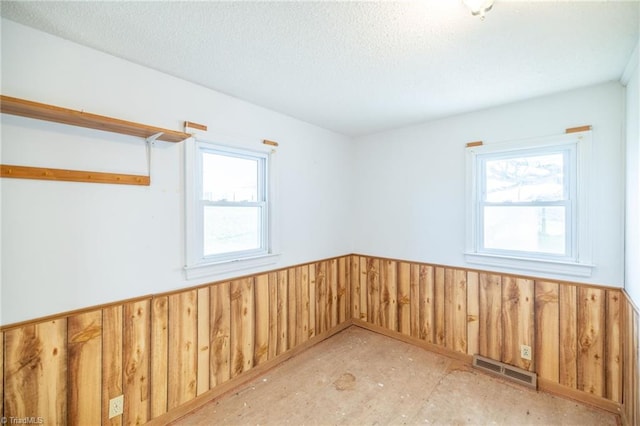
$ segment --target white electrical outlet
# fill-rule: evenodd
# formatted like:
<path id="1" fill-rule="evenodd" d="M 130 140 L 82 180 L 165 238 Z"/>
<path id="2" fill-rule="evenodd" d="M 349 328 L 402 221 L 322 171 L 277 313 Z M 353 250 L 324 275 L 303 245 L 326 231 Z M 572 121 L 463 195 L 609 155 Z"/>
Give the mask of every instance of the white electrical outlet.
<path id="1" fill-rule="evenodd" d="M 123 412 L 124 400 L 124 395 L 120 395 L 116 397 L 109 400 L 109 419 L 110 419 L 117 416 L 122 414 Z"/>
<path id="2" fill-rule="evenodd" d="M 532 358 L 531 347 L 526 345 L 520 345 L 521 353 L 521 358 L 527 360 L 531 360 Z"/>

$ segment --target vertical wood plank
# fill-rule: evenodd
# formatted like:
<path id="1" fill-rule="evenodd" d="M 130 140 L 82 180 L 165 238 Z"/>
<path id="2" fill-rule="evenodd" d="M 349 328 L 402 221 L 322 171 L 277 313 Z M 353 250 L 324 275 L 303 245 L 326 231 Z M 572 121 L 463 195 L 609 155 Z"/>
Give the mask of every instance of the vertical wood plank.
<path id="1" fill-rule="evenodd" d="M 109 400 L 124 393 L 123 392 L 123 305 L 117 305 L 104 308 L 102 312 L 103 316 L 102 323 L 102 402 L 102 425 L 117 426 L 122 425 L 122 416 L 118 416 L 111 419 L 108 418 L 108 412 Z"/>
<path id="2" fill-rule="evenodd" d="M 559 295 L 559 284 L 545 281 L 536 281 L 534 290 L 535 296 L 535 347 L 534 351 L 536 370 L 540 377 L 555 382 L 559 381 L 560 338 Z"/>
<path id="3" fill-rule="evenodd" d="M 63 318 L 35 324 L 31 324 L 5 331 L 5 400 L 4 404 L 5 416 L 22 418 L 36 415 L 45 419 L 52 424 L 67 424 L 67 353 L 66 349 L 67 335 L 67 321 Z"/>
<path id="4" fill-rule="evenodd" d="M 445 309 L 446 298 L 445 289 L 445 269 L 441 267 L 436 267 L 435 270 L 434 297 L 434 343 L 438 345 L 445 346 L 446 344 L 445 335 L 446 331 L 445 326 L 446 316 Z"/>
<path id="5" fill-rule="evenodd" d="M 269 320 L 268 355 L 268 359 L 272 359 L 277 356 L 278 342 L 278 326 L 279 322 L 278 313 L 279 315 L 278 306 L 278 275 L 275 271 L 268 274 L 269 296 Z"/>
<path id="6" fill-rule="evenodd" d="M 363 256 L 358 257 L 359 265 L 360 277 L 359 281 L 360 293 L 360 319 L 364 321 L 371 322 L 371 314 L 369 313 L 369 309 L 370 297 L 368 283 L 369 278 L 368 269 L 368 259 Z"/>
<path id="7" fill-rule="evenodd" d="M 398 331 L 398 327 L 397 318 L 398 314 L 397 307 L 397 262 L 390 260 L 381 260 L 380 305 L 380 325 L 392 331 Z"/>
<path id="8" fill-rule="evenodd" d="M 298 268 L 300 273 L 299 283 L 300 281 L 300 303 L 302 307 L 299 321 L 299 325 L 301 336 L 300 343 L 307 341 L 311 335 L 310 330 L 310 322 L 311 314 L 310 309 L 311 305 L 311 301 L 309 293 L 309 268 L 307 264 Z"/>
<path id="9" fill-rule="evenodd" d="M 380 260 L 373 258 L 366 258 L 367 268 L 366 267 L 367 278 L 367 289 L 368 293 L 367 308 L 368 322 L 377 325 L 381 325 L 380 310 L 380 295 L 381 291 L 380 286 Z"/>
<path id="10" fill-rule="evenodd" d="M 457 352 L 467 353 L 467 279 L 465 270 L 455 269 L 453 273 L 452 291 L 453 295 L 453 305 L 451 306 L 453 323 L 452 331 L 453 333 L 453 344 L 452 349 Z"/>
<path id="11" fill-rule="evenodd" d="M 278 298 L 277 311 L 278 325 L 277 327 L 278 331 L 277 354 L 278 355 L 286 352 L 288 348 L 288 285 L 287 281 L 288 275 L 286 270 L 282 270 L 277 272 L 278 292 L 277 294 Z"/>
<path id="12" fill-rule="evenodd" d="M 454 298 L 455 287 L 454 280 L 454 270 L 450 268 L 445 268 L 444 273 L 444 346 L 453 351 L 454 343 L 454 317 L 455 311 L 454 307 L 455 303 Z"/>
<path id="13" fill-rule="evenodd" d="M 559 287 L 559 326 L 560 332 L 559 355 L 559 381 L 562 385 L 574 388 L 577 388 L 577 368 L 578 350 L 577 321 L 577 290 L 575 285 L 561 284 Z"/>
<path id="14" fill-rule="evenodd" d="M 532 360 L 527 360 L 520 357 L 520 345 L 526 345 L 534 349 L 534 284 L 533 280 L 511 277 L 503 277 L 502 303 L 503 313 L 503 345 L 502 362 L 519 367 L 526 370 L 533 370 L 535 359 L 535 352 L 532 351 Z"/>
<path id="15" fill-rule="evenodd" d="M 100 424 L 102 415 L 101 409 L 102 363 L 102 310 L 97 310 L 76 315 L 69 317 L 67 321 L 68 347 L 68 382 L 69 386 L 68 417 L 69 424 L 78 425 Z"/>
<path id="16" fill-rule="evenodd" d="M 337 323 L 342 324 L 346 319 L 351 317 L 349 311 L 349 281 L 348 279 L 350 271 L 348 257 L 342 257 L 338 259 L 338 271 L 337 294 L 338 300 L 337 298 L 338 314 Z"/>
<path id="17" fill-rule="evenodd" d="M 604 396 L 605 390 L 605 371 L 603 359 L 605 355 L 604 348 L 605 316 L 605 290 L 586 287 L 579 287 L 578 292 L 578 342 L 579 346 L 578 367 L 578 389 L 600 396 Z"/>
<path id="18" fill-rule="evenodd" d="M 255 299 L 255 323 L 254 366 L 261 364 L 269 359 L 269 344 L 270 316 L 269 308 L 270 304 L 269 285 L 269 278 L 268 274 L 263 274 L 255 277 L 254 293 Z"/>
<path id="19" fill-rule="evenodd" d="M 479 353 L 479 278 L 477 272 L 469 271 L 467 273 L 467 354 L 472 355 Z"/>
<path id="20" fill-rule="evenodd" d="M 351 318 L 361 319 L 361 307 L 360 302 L 361 298 L 360 275 L 360 261 L 359 256 L 353 255 L 350 258 L 350 266 L 351 270 L 350 273 L 351 295 L 350 300 Z"/>
<path id="21" fill-rule="evenodd" d="M 412 323 L 411 310 L 411 265 L 406 262 L 399 262 L 397 266 L 397 330 L 401 333 L 410 336 Z"/>
<path id="22" fill-rule="evenodd" d="M 250 277 L 232 281 L 230 289 L 231 293 L 231 346 L 232 362 L 231 377 L 235 377 L 253 367 L 254 341 L 254 301 L 253 278 Z"/>
<path id="23" fill-rule="evenodd" d="M 327 297 L 326 266 L 326 262 L 318 262 L 315 267 L 315 284 L 316 306 L 316 333 L 319 334 L 327 330 L 328 310 Z"/>
<path id="24" fill-rule="evenodd" d="M 4 332 L 0 331 L 0 417 L 4 417 L 4 398 L 5 394 L 4 389 L 4 346 L 5 342 L 4 337 Z"/>
<path id="25" fill-rule="evenodd" d="M 410 336 L 419 339 L 420 337 L 420 265 L 411 263 L 409 267 L 410 268 L 409 275 L 409 290 L 410 332 Z"/>
<path id="26" fill-rule="evenodd" d="M 295 340 L 297 345 L 306 340 L 304 336 L 306 332 L 303 318 L 306 312 L 303 294 L 303 267 L 295 267 L 295 297 L 296 301 Z"/>
<path id="27" fill-rule="evenodd" d="M 297 292 L 296 273 L 296 268 L 289 268 L 287 271 L 287 290 L 288 294 L 287 301 L 287 312 L 288 322 L 287 327 L 288 331 L 287 342 L 287 347 L 291 349 L 296 347 L 298 342 L 297 341 L 298 336 L 297 329 L 297 320 L 298 318 L 297 305 L 299 297 L 296 293 Z"/>
<path id="28" fill-rule="evenodd" d="M 334 327 L 338 324 L 338 260 L 334 258 L 328 261 L 327 269 L 328 271 L 327 299 L 329 307 L 329 313 L 327 316 L 327 330 L 328 330 Z"/>
<path id="29" fill-rule="evenodd" d="M 149 382 L 150 330 L 150 300 L 144 300 L 124 304 L 124 317 L 123 350 L 124 374 L 123 381 L 124 401 L 123 424 L 143 424 L 148 421 L 149 407 Z"/>
<path id="30" fill-rule="evenodd" d="M 427 341 L 429 343 L 435 343 L 435 289 L 434 268 L 429 265 L 421 265 L 420 268 L 419 282 L 420 300 L 420 314 L 419 318 L 420 324 L 420 338 Z"/>
<path id="31" fill-rule="evenodd" d="M 480 280 L 479 305 L 480 309 L 479 322 L 480 331 L 479 336 L 479 349 L 482 356 L 488 357 L 496 360 L 500 360 L 502 353 L 502 324 L 501 315 L 502 289 L 501 276 L 496 274 L 482 273 L 479 275 Z"/>
<path id="32" fill-rule="evenodd" d="M 168 373 L 169 365 L 168 316 L 168 296 L 162 296 L 153 298 L 151 306 L 151 375 L 150 379 L 151 387 L 150 418 L 154 418 L 166 412 L 168 408 Z"/>
<path id="33" fill-rule="evenodd" d="M 316 329 L 317 316 L 316 311 L 316 267 L 313 263 L 308 266 L 308 282 L 309 294 L 308 298 L 309 304 L 309 339 L 317 334 Z"/>
<path id="34" fill-rule="evenodd" d="M 210 370 L 209 372 L 210 363 L 210 291 L 209 287 L 204 287 L 197 290 L 197 375 L 196 394 L 199 396 L 210 389 Z"/>
<path id="35" fill-rule="evenodd" d="M 231 369 L 231 352 L 230 342 L 231 330 L 230 307 L 230 282 L 224 282 L 211 287 L 210 292 L 210 314 L 211 318 L 210 337 L 211 344 L 210 363 L 210 387 L 212 388 L 229 380 Z"/>
<path id="36" fill-rule="evenodd" d="M 197 294 L 195 290 L 181 292 L 169 296 L 169 355 L 168 394 L 168 406 L 170 410 L 194 398 L 195 398 L 197 391 Z"/>
<path id="37" fill-rule="evenodd" d="M 623 380 L 622 365 L 622 333 L 621 329 L 622 313 L 622 293 L 618 290 L 606 290 L 606 343 L 606 369 L 605 373 L 606 385 L 606 390 L 605 397 L 614 401 L 622 403 L 622 384 Z"/>

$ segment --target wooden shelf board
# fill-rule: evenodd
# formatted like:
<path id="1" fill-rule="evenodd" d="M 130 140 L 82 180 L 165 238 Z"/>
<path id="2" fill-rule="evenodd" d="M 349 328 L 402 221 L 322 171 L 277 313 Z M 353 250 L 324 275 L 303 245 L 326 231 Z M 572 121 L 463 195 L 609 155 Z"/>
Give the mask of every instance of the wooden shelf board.
<path id="1" fill-rule="evenodd" d="M 122 174 L 75 170 L 57 169 L 0 164 L 0 177 L 25 179 L 65 181 L 116 184 L 133 185 L 150 186 L 150 177 L 145 175 L 138 175 Z"/>
<path id="2" fill-rule="evenodd" d="M 88 128 L 146 138 L 161 132 L 163 133 L 157 140 L 171 142 L 180 142 L 192 136 L 187 133 L 156 127 L 99 115 L 16 98 L 3 95 L 0 95 L 0 112 L 8 114 Z"/>

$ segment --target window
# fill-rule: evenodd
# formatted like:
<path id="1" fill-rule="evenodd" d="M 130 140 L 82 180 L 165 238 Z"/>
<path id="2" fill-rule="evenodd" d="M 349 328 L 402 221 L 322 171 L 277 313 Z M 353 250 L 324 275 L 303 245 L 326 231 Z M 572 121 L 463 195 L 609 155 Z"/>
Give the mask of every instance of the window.
<path id="1" fill-rule="evenodd" d="M 274 263 L 272 239 L 270 187 L 269 183 L 270 153 L 259 152 L 227 147 L 211 143 L 190 141 L 187 150 L 187 195 L 186 199 L 187 239 L 187 277 L 192 278 L 226 272 Z"/>
<path id="2" fill-rule="evenodd" d="M 477 146 L 468 149 L 468 208 L 469 212 L 468 239 L 466 257 L 469 262 L 518 269 L 574 275 L 587 276 L 591 274 L 588 220 L 586 160 L 588 156 L 591 136 L 590 132 L 580 132 L 542 139 Z"/>

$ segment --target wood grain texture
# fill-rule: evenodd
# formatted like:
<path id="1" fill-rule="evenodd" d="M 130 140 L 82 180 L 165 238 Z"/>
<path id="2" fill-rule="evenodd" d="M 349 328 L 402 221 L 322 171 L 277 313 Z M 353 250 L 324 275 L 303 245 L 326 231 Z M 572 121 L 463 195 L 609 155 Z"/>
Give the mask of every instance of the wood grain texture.
<path id="1" fill-rule="evenodd" d="M 5 343 L 4 336 L 4 332 L 0 331 L 0 417 L 4 416 L 4 400 L 5 394 L 4 389 L 4 349 Z"/>
<path id="2" fill-rule="evenodd" d="M 532 361 L 520 357 L 520 345 L 526 345 L 533 349 L 535 345 L 534 302 L 534 280 L 511 277 L 503 277 L 502 301 L 503 315 L 503 347 L 502 362 L 519 367 L 525 370 L 533 371 L 536 353 L 532 351 Z"/>
<path id="3" fill-rule="evenodd" d="M 622 314 L 622 306 L 623 298 L 620 290 L 606 290 L 606 329 L 605 333 L 606 339 L 605 343 L 606 351 L 606 369 L 605 373 L 606 381 L 606 388 L 605 397 L 614 401 L 622 403 L 622 384 L 623 380 L 622 373 Z"/>
<path id="4" fill-rule="evenodd" d="M 368 285 L 369 277 L 368 269 L 369 267 L 367 258 L 363 256 L 359 256 L 358 259 L 359 259 L 360 283 L 360 319 L 364 321 L 371 321 L 372 316 L 369 312 L 369 308 L 370 298 L 369 289 Z"/>
<path id="5" fill-rule="evenodd" d="M 310 329 L 311 309 L 311 300 L 309 290 L 309 268 L 307 264 L 298 268 L 297 269 L 298 279 L 300 287 L 300 315 L 298 323 L 300 336 L 299 343 L 307 341 L 312 335 Z"/>
<path id="6" fill-rule="evenodd" d="M 351 317 L 349 310 L 350 303 L 349 292 L 350 285 L 349 280 L 350 268 L 350 264 L 347 257 L 342 257 L 338 259 L 338 271 L 337 294 L 337 306 L 338 316 L 336 325 L 338 324 L 342 324 L 346 319 Z"/>
<path id="7" fill-rule="evenodd" d="M 5 335 L 4 386 L 5 392 L 4 413 L 5 417 L 16 417 L 20 418 L 33 416 L 42 417 L 53 424 L 67 424 L 67 345 L 66 319 L 61 319 L 44 322 L 6 331 Z"/>
<path id="8" fill-rule="evenodd" d="M 409 264 L 409 290 L 410 332 L 410 336 L 420 340 L 420 265 L 416 264 Z"/>
<path id="9" fill-rule="evenodd" d="M 435 343 L 435 290 L 434 267 L 426 265 L 420 265 L 419 282 L 420 299 L 419 306 L 420 311 L 419 315 L 420 327 L 420 339 L 424 340 L 428 343 Z"/>
<path id="10" fill-rule="evenodd" d="M 231 296 L 231 338 L 230 342 L 232 358 L 231 373 L 231 377 L 235 377 L 245 371 L 250 370 L 253 366 L 254 344 L 254 308 L 253 277 L 232 281 L 230 286 Z"/>
<path id="11" fill-rule="evenodd" d="M 497 360 L 501 360 L 502 350 L 502 320 L 501 316 L 502 308 L 502 296 L 501 292 L 502 288 L 502 276 L 488 273 L 480 273 L 479 278 L 480 287 L 479 290 L 480 303 L 479 322 L 480 329 L 479 338 L 479 350 L 481 355 L 487 357 Z"/>
<path id="12" fill-rule="evenodd" d="M 434 344 L 442 346 L 446 346 L 446 314 L 445 310 L 446 300 L 445 268 L 439 267 L 435 267 L 434 274 L 434 302 L 433 306 L 434 310 Z"/>
<path id="13" fill-rule="evenodd" d="M 338 262 L 336 258 L 327 261 L 327 271 L 328 275 L 327 286 L 327 305 L 328 311 L 327 318 L 326 331 L 334 327 L 338 324 Z"/>
<path id="14" fill-rule="evenodd" d="M 576 286 L 570 285 L 559 285 L 559 329 L 560 333 L 559 338 L 559 383 L 565 386 L 573 388 L 577 388 L 578 364 L 578 344 L 577 327 L 578 323 L 577 310 L 577 290 Z"/>
<path id="15" fill-rule="evenodd" d="M 0 177 L 6 178 L 61 181 L 93 183 L 113 184 L 150 186 L 150 177 L 145 175 L 136 175 L 77 170 L 61 169 L 0 164 Z"/>
<path id="16" fill-rule="evenodd" d="M 98 310 L 69 317 L 67 321 L 68 349 L 68 423 L 74 425 L 100 424 L 102 415 L 101 408 L 102 368 L 102 311 Z"/>
<path id="17" fill-rule="evenodd" d="M 286 270 L 277 272 L 277 287 L 278 289 L 277 294 L 278 298 L 277 307 L 277 314 L 278 322 L 277 329 L 278 335 L 277 350 L 276 354 L 279 355 L 286 352 L 288 348 L 288 279 L 288 275 Z"/>
<path id="18" fill-rule="evenodd" d="M 254 291 L 255 301 L 255 324 L 254 367 L 269 360 L 269 345 L 270 341 L 269 337 L 270 327 L 270 311 L 269 278 L 268 274 L 263 274 L 255 277 Z"/>
<path id="19" fill-rule="evenodd" d="M 350 308 L 351 318 L 361 319 L 361 307 L 360 302 L 361 298 L 360 275 L 360 260 L 359 256 L 354 255 L 349 257 L 350 261 Z"/>
<path id="20" fill-rule="evenodd" d="M 604 362 L 605 350 L 604 346 L 605 318 L 605 291 L 600 289 L 580 287 L 578 291 L 578 347 L 579 351 L 578 358 L 578 389 L 600 396 L 605 396 L 605 373 Z"/>
<path id="21" fill-rule="evenodd" d="M 479 353 L 479 276 L 477 272 L 468 271 L 467 274 L 467 354 L 472 355 Z"/>
<path id="22" fill-rule="evenodd" d="M 168 408 L 172 409 L 194 398 L 197 394 L 197 371 L 198 351 L 197 342 L 198 336 L 197 327 L 198 323 L 197 312 L 197 290 L 174 294 L 169 296 L 169 358 L 168 391 Z"/>
<path id="23" fill-rule="evenodd" d="M 401 333 L 410 336 L 412 331 L 411 300 L 411 268 L 409 263 L 405 262 L 398 262 L 397 267 L 397 330 Z M 416 329 L 417 327 L 417 314 L 416 316 Z"/>
<path id="24" fill-rule="evenodd" d="M 109 400 L 123 393 L 123 329 L 124 325 L 123 314 L 124 310 L 122 304 L 102 309 L 102 401 L 101 405 L 102 409 L 102 425 L 117 426 L 122 425 L 122 416 L 118 416 L 111 419 L 108 418 L 108 414 Z"/>
<path id="25" fill-rule="evenodd" d="M 319 334 L 326 331 L 330 319 L 328 316 L 328 301 L 327 266 L 325 262 L 320 262 L 315 265 L 315 284 L 316 310 L 316 319 L 315 323 L 316 329 L 316 333 Z"/>
<path id="26" fill-rule="evenodd" d="M 197 376 L 196 395 L 202 395 L 210 389 L 210 317 L 209 308 L 210 310 L 210 291 L 209 287 L 204 287 L 197 290 L 197 308 L 196 312 L 197 318 L 197 368 Z"/>
<path id="27" fill-rule="evenodd" d="M 305 311 L 305 306 L 303 294 L 303 288 L 302 268 L 297 266 L 294 270 L 295 274 L 295 315 L 295 344 L 289 347 L 294 347 L 301 343 L 305 340 L 305 332 L 304 319 L 305 313 L 308 317 L 308 311 Z"/>
<path id="28" fill-rule="evenodd" d="M 125 304 L 123 313 L 124 317 L 123 338 L 123 382 L 124 404 L 123 423 L 126 425 L 133 424 L 137 425 L 146 423 L 149 418 L 149 368 L 150 344 L 149 340 L 150 332 L 150 300 L 143 300 Z"/>
<path id="29" fill-rule="evenodd" d="M 467 281 L 465 270 L 456 269 L 453 272 L 451 288 L 452 290 L 452 303 L 449 307 L 452 312 L 452 319 L 453 323 L 451 328 L 452 336 L 452 345 L 451 349 L 457 352 L 467 353 Z"/>
<path id="30" fill-rule="evenodd" d="M 380 286 L 381 290 L 380 299 L 380 319 L 381 325 L 387 329 L 395 331 L 398 331 L 397 310 L 397 264 L 395 261 L 387 260 L 383 260 L 381 263 L 381 279 Z"/>
<path id="31" fill-rule="evenodd" d="M 297 323 L 298 317 L 297 306 L 299 298 L 297 293 L 296 272 L 295 268 L 291 268 L 287 270 L 287 316 L 288 320 L 287 329 L 289 331 L 287 337 L 287 348 L 294 348 L 297 344 L 297 338 L 299 337 L 297 331 Z"/>
<path id="32" fill-rule="evenodd" d="M 154 297 L 151 304 L 151 374 L 150 378 L 151 388 L 150 413 L 150 418 L 155 418 L 167 412 L 168 408 L 168 372 L 170 367 L 169 358 L 169 331 L 168 327 L 169 315 L 168 296 Z"/>
<path id="33" fill-rule="evenodd" d="M 213 388 L 229 380 L 231 371 L 231 350 L 230 343 L 231 329 L 230 306 L 230 282 L 224 282 L 211 287 L 210 292 L 210 314 L 211 318 L 210 339 L 211 343 L 210 364 L 210 387 Z"/>
<path id="34" fill-rule="evenodd" d="M 560 337 L 559 318 L 559 284 L 546 281 L 535 281 L 535 286 L 534 290 L 535 298 L 535 322 L 536 326 L 535 345 L 534 351 L 536 370 L 539 376 L 552 382 L 559 382 Z"/>
<path id="35" fill-rule="evenodd" d="M 277 356 L 278 342 L 278 325 L 279 321 L 278 314 L 279 314 L 278 307 L 278 274 L 274 272 L 268 274 L 269 302 L 269 324 L 268 347 L 268 359 L 273 359 Z"/>
<path id="36" fill-rule="evenodd" d="M 316 287 L 315 283 L 316 269 L 314 264 L 308 264 L 308 283 L 309 293 L 308 297 L 309 305 L 309 339 L 318 334 L 316 330 Z"/>
<path id="37" fill-rule="evenodd" d="M 372 324 L 381 325 L 380 308 L 381 287 L 380 284 L 380 260 L 373 258 L 366 258 L 366 272 L 367 278 L 366 282 L 367 294 L 367 321 Z"/>

